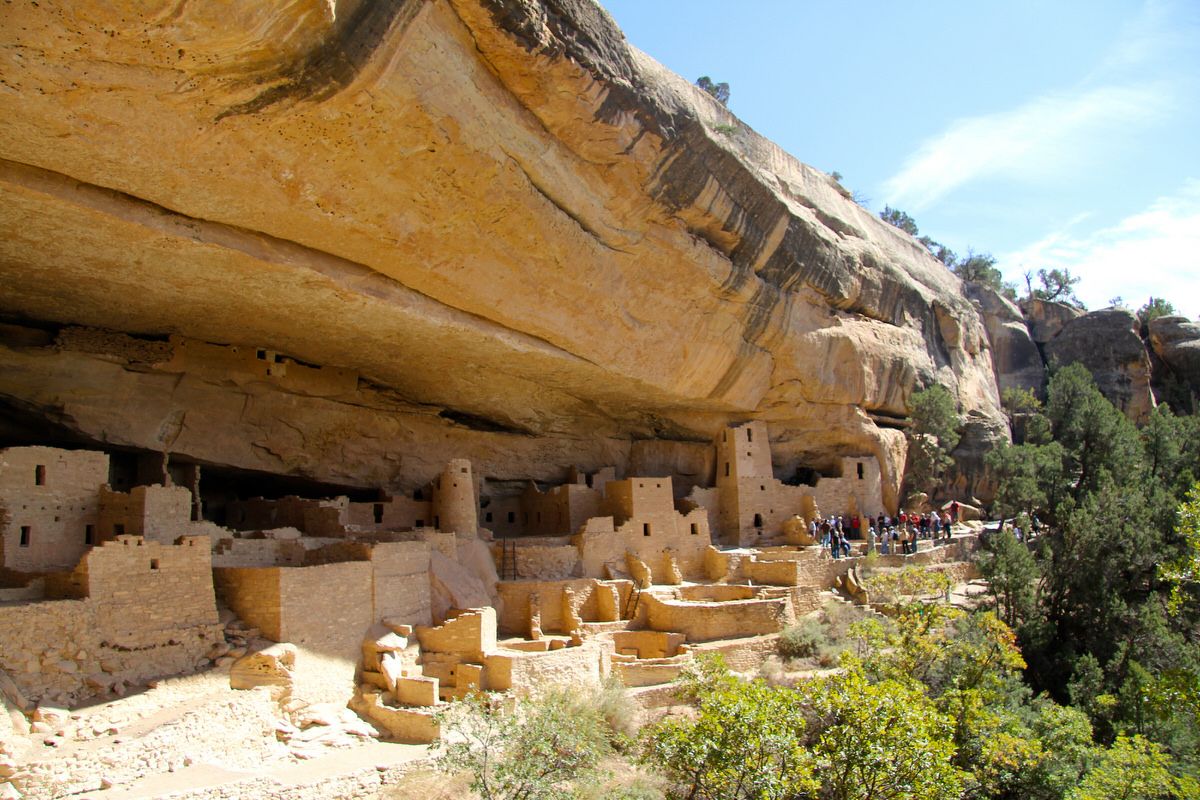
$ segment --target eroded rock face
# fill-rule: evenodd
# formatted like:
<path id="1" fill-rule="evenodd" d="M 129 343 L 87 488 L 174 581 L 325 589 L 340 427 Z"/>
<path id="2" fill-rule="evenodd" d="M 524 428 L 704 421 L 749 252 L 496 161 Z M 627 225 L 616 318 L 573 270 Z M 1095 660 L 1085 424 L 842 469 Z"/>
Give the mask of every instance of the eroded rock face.
<path id="1" fill-rule="evenodd" d="M 1200 397 L 1200 324 L 1182 316 L 1166 316 L 1149 322 L 1149 339 L 1154 351 L 1174 376 L 1188 388 L 1195 396 Z"/>
<path id="2" fill-rule="evenodd" d="M 87 326 L 258 348 L 359 375 L 360 388 L 337 397 L 315 397 L 195 375 L 168 377 L 127 360 L 21 344 L 3 350 L 7 405 L 44 415 L 97 440 L 178 453 L 201 460 L 364 486 L 415 484 L 404 460 L 444 463 L 447 451 L 473 459 L 485 477 L 561 471 L 573 462 L 623 464 L 633 439 L 707 442 L 727 421 L 769 421 L 779 470 L 839 454 L 876 454 L 884 467 L 887 501 L 893 507 L 903 455 L 900 433 L 876 422 L 904 415 L 910 391 L 937 381 L 949 387 L 968 412 L 999 419 L 986 330 L 957 280 L 918 243 L 849 200 L 835 183 L 751 131 L 709 96 L 627 45 L 607 13 L 591 3 L 546 0 L 360 0 L 225 5 L 107 2 L 7 4 L 0 17 L 0 282 L 0 313 L 11 320 Z M 638 457 L 666 465 L 677 455 L 643 449 Z M 680 450 L 685 470 L 706 468 Z"/>
<path id="3" fill-rule="evenodd" d="M 1084 315 L 1085 311 L 1074 306 L 1063 303 L 1032 298 L 1028 298 L 1022 302 L 1022 308 L 1030 336 L 1037 344 L 1045 344 L 1059 334 L 1067 323 Z"/>
<path id="4" fill-rule="evenodd" d="M 1139 424 L 1145 421 L 1156 404 L 1150 386 L 1150 362 L 1146 348 L 1138 332 L 1138 323 L 1133 312 L 1126 308 L 1112 307 L 1088 313 L 1071 320 L 1045 346 L 1047 361 L 1064 366 L 1076 362 L 1082 363 L 1091 372 L 1099 390 L 1134 422 Z"/>
<path id="5" fill-rule="evenodd" d="M 1008 389 L 1025 389 L 1039 391 L 1044 387 L 1046 379 L 1045 368 L 1041 354 L 1031 335 L 1030 330 L 1018 306 L 989 287 L 979 283 L 967 282 L 966 287 L 968 297 L 978 305 L 983 322 L 989 338 L 993 368 L 1001 395 Z"/>

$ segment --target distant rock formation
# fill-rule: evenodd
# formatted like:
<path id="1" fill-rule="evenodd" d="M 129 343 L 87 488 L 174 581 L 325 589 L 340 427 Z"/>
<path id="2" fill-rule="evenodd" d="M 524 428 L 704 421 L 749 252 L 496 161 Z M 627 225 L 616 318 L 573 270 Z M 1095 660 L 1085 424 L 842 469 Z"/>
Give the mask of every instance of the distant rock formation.
<path id="1" fill-rule="evenodd" d="M 1150 387 L 1150 362 L 1147 349 L 1138 332 L 1138 322 L 1133 312 L 1126 308 L 1112 307 L 1091 312 L 1067 321 L 1056 335 L 1044 344 L 1047 362 L 1064 366 L 1077 362 L 1088 368 L 1101 392 L 1135 423 L 1143 423 L 1156 404 Z"/>
<path id="2" fill-rule="evenodd" d="M 1148 326 L 1149 339 L 1154 353 L 1167 369 L 1163 379 L 1172 378 L 1184 387 L 1184 392 L 1190 392 L 1193 412 L 1196 407 L 1196 398 L 1200 398 L 1200 324 L 1181 316 L 1167 316 L 1151 321 Z"/>

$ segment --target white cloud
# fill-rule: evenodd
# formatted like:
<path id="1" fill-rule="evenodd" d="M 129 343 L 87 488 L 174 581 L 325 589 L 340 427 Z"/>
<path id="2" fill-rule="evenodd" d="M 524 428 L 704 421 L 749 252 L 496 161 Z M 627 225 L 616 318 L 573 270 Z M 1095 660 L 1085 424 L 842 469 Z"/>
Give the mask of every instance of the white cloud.
<path id="1" fill-rule="evenodd" d="M 929 141 L 907 159 L 901 172 L 884 183 L 888 204 L 918 212 L 958 187 L 981 178 L 999 177 L 1024 181 L 1036 181 L 1060 174 L 1072 165 L 1085 164 L 1099 157 L 1107 142 L 1155 119 L 1168 110 L 1171 94 L 1166 84 L 1154 83 L 1132 86 L 1108 86 L 1069 94 L 1040 97 L 1017 109 L 955 121 L 944 133 Z"/>
<path id="2" fill-rule="evenodd" d="M 1071 232 L 1085 221 L 1082 217 L 1039 241 L 1000 257 L 999 264 L 1008 279 L 1023 283 L 1022 273 L 1042 269 L 1069 269 L 1072 275 L 1082 278 L 1076 293 L 1089 308 L 1106 307 L 1110 298 L 1120 296 L 1134 309 L 1145 303 L 1150 296 L 1166 298 L 1181 313 L 1193 318 L 1200 316 L 1200 180 L 1188 179 L 1178 193 L 1157 199 L 1146 210 L 1128 217 L 1113 226 L 1082 233 Z"/>

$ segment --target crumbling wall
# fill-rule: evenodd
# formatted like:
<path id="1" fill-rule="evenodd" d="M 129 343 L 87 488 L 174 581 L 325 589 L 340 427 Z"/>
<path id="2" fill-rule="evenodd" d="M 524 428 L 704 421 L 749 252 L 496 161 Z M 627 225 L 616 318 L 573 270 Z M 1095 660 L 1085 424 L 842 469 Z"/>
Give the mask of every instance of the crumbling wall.
<path id="1" fill-rule="evenodd" d="M 745 637 L 778 632 L 796 620 L 788 598 L 774 598 L 720 602 L 687 602 L 661 598 L 651 594 L 644 594 L 640 601 L 647 606 L 647 624 L 652 630 L 684 633 L 689 642 L 703 642 L 727 638 Z"/>
<path id="2" fill-rule="evenodd" d="M 536 610 L 541 630 L 550 633 L 569 633 L 577 620 L 582 623 L 617 621 L 632 589 L 630 581 L 602 581 L 584 578 L 558 581 L 510 581 L 497 584 L 502 606 L 497 620 L 499 631 L 510 636 L 527 636 L 530 632 L 531 610 Z"/>
<path id="3" fill-rule="evenodd" d="M 263 636 L 276 642 L 283 641 L 282 629 L 280 584 L 280 569 L 276 567 L 221 568 L 213 568 L 213 579 L 216 595 L 245 623 L 259 629 Z"/>
<path id="4" fill-rule="evenodd" d="M 485 655 L 495 650 L 497 645 L 497 621 L 496 610 L 490 606 L 463 612 L 439 627 L 416 626 L 414 632 L 424 652 L 459 655 L 460 660 L 482 664 Z"/>
<path id="5" fill-rule="evenodd" d="M 215 344 L 173 335 L 169 340 L 171 355 L 169 362 L 159 365 L 163 371 L 186 373 L 211 380 L 244 384 L 255 380 L 271 382 L 290 392 L 315 396 L 335 396 L 354 393 L 357 389 L 358 375 L 356 371 L 344 368 L 306 365 L 275 351 L 243 345 L 227 345 Z"/>
<path id="6" fill-rule="evenodd" d="M 19 572 L 36 572 L 73 569 L 90 546 L 98 541 L 98 489 L 108 481 L 109 459 L 105 453 L 86 451 L 70 451 L 48 447 L 16 447 L 0 450 L 0 567 Z"/>
<path id="7" fill-rule="evenodd" d="M 348 498 L 340 497 L 331 500 L 315 499 L 288 496 L 275 500 L 257 498 L 229 503 L 227 509 L 227 524 L 231 529 L 241 531 L 283 528 L 294 528 L 309 536 L 336 538 L 344 536 L 346 510 L 349 504 Z"/>
<path id="8" fill-rule="evenodd" d="M 177 486 L 149 485 L 132 487 L 129 493 L 115 492 L 103 487 L 99 492 L 99 531 L 101 540 L 108 540 L 122 535 L 141 536 L 149 540 L 170 544 L 180 537 L 220 533 L 222 529 L 210 523 L 192 521 L 193 495 L 187 487 Z"/>
<path id="9" fill-rule="evenodd" d="M 580 645 L 540 652 L 524 652 L 505 649 L 488 655 L 485 663 L 483 688 L 498 691 L 512 691 L 522 694 L 537 692 L 549 686 L 587 687 L 599 685 L 609 672 L 613 645 L 611 640 L 586 640 Z"/>
<path id="10" fill-rule="evenodd" d="M 706 509 L 694 507 L 687 515 L 677 512 L 670 478 L 636 478 L 622 481 L 608 481 L 605 486 L 605 498 L 600 511 L 608 516 L 590 519 L 573 541 L 579 549 L 585 576 L 600 578 L 614 577 L 625 569 L 625 552 L 632 553 L 649 567 L 656 583 L 676 583 L 671 571 L 672 562 L 685 579 L 697 580 L 704 577 L 704 552 L 711 542 Z"/>
<path id="11" fill-rule="evenodd" d="M 188 538 L 178 545 L 165 545 L 128 536 L 89 551 L 62 585 L 80 599 L 46 601 L 0 607 L 0 665 L 14 677 L 22 691 L 33 699 L 60 695 L 75 700 L 109 689 L 131 685 L 156 676 L 192 671 L 221 636 L 210 572 L 207 538 Z"/>
<path id="12" fill-rule="evenodd" d="M 226 537 L 219 540 L 214 547 L 212 559 L 213 568 L 254 568 L 294 566 L 303 566 L 307 552 L 304 543 L 293 538 L 248 538 Z"/>

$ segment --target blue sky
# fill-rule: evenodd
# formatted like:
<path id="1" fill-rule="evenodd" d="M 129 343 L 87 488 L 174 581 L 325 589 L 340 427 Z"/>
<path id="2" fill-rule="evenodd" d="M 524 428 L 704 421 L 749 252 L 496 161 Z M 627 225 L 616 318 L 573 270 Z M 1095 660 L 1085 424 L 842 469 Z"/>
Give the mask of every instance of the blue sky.
<path id="1" fill-rule="evenodd" d="M 1118 295 L 1135 310 L 1153 296 L 1167 298 L 1181 314 L 1200 318 L 1200 0 L 1039 0 L 1035 2 L 805 0 L 601 0 L 633 44 L 690 81 L 703 75 L 731 84 L 730 108 L 748 125 L 812 167 L 841 173 L 844 186 L 857 192 L 877 214 L 886 204 L 910 213 L 924 233 L 962 255 L 969 248 L 994 254 L 1006 278 L 1024 287 L 1023 272 L 1065 267 L 1082 279 L 1076 293 L 1089 309 L 1103 308 Z"/>

